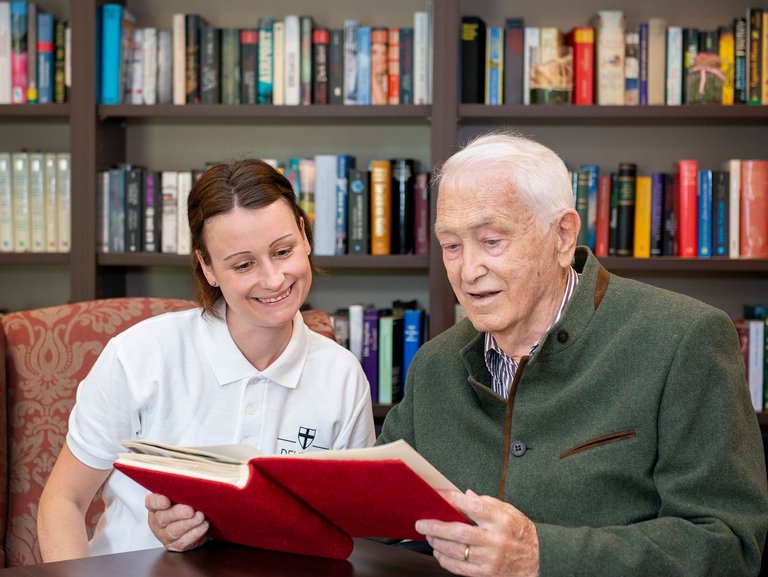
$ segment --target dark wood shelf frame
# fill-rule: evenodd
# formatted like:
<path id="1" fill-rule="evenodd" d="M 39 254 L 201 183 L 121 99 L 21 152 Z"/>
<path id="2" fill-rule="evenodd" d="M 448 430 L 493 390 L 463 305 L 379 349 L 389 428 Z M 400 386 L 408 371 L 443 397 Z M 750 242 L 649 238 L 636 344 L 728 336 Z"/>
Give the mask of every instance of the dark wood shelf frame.
<path id="1" fill-rule="evenodd" d="M 70 253 L 0 253 L 0 265 L 27 265 L 36 266 L 59 265 L 68 265 L 70 262 Z"/>

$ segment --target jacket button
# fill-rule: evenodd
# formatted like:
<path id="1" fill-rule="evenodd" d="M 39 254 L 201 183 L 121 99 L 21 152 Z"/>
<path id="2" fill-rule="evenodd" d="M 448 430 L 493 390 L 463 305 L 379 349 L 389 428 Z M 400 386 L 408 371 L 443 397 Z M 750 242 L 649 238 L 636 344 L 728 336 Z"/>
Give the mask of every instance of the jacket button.
<path id="1" fill-rule="evenodd" d="M 527 448 L 524 442 L 518 440 L 513 442 L 511 449 L 511 454 L 516 457 L 521 457 L 527 452 Z"/>
<path id="2" fill-rule="evenodd" d="M 568 341 L 569 337 L 569 336 L 568 332 L 563 330 L 558 333 L 557 338 L 560 343 L 564 343 Z"/>

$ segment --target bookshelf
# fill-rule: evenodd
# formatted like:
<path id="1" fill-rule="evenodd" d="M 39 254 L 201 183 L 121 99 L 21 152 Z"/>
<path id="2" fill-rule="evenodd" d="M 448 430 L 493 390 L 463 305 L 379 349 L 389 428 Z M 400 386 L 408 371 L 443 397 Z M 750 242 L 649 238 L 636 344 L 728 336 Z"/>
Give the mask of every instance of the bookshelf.
<path id="1" fill-rule="evenodd" d="M 426 168 L 440 163 L 477 132 L 497 127 L 515 128 L 553 148 L 570 164 L 593 161 L 611 170 L 621 161 L 634 161 L 644 170 L 667 170 L 675 159 L 691 156 L 715 169 L 730 157 L 768 157 L 768 106 L 492 106 L 458 103 L 459 29 L 461 15 L 479 14 L 488 24 L 501 25 L 507 16 L 523 16 L 527 24 L 558 26 L 562 31 L 585 23 L 606 4 L 600 0 L 583 0 L 565 5 L 557 0 L 512 4 L 498 0 L 435 0 L 433 15 L 433 101 L 431 105 L 366 106 L 166 105 L 97 105 L 96 100 L 96 13 L 100 0 L 39 0 L 37 5 L 72 23 L 72 86 L 67 104 L 0 106 L 0 147 L 71 150 L 74 227 L 70 255 L 0 254 L 0 308 L 19 309 L 118 295 L 191 296 L 189 257 L 163 254 L 97 254 L 97 171 L 119 161 L 140 164 L 156 169 L 187 169 L 215 159 L 254 154 L 281 159 L 304 154 L 353 152 L 361 165 L 373 157 L 411 156 Z M 395 298 L 417 298 L 429 311 L 432 336 L 452 325 L 454 297 L 445 277 L 440 252 L 433 241 L 430 256 L 354 257 L 320 257 L 316 263 L 330 274 L 317 276 L 310 300 L 314 307 L 330 309 L 373 297 L 381 307 Z M 203 0 L 127 0 L 139 24 L 170 27 L 173 12 L 202 13 L 214 26 L 242 26 L 263 15 L 310 14 L 321 24 L 339 28 L 346 17 L 384 25 L 407 25 L 415 10 L 426 10 L 426 0 L 394 0 L 387 2 L 336 0 L 320 3 L 286 0 L 277 5 L 266 0 L 230 0 L 215 5 Z M 604 258 L 608 270 L 696 296 L 738 316 L 744 303 L 765 302 L 768 286 L 768 260 L 679 259 L 666 257 L 649 259 Z M 661 15 L 670 23 L 712 28 L 746 11 L 750 1 L 699 0 L 676 3 L 651 0 L 624 9 L 629 23 Z"/>

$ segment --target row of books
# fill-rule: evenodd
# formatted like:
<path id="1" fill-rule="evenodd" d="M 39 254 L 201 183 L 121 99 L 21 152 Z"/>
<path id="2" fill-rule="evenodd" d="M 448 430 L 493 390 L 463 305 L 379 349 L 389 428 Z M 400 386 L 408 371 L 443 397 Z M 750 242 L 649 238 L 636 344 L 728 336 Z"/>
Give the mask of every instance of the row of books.
<path id="1" fill-rule="evenodd" d="M 333 323 L 337 341 L 351 351 L 359 360 L 370 384 L 373 403 L 388 404 L 399 402 L 403 397 L 407 372 L 413 356 L 426 339 L 428 324 L 428 316 L 415 300 L 409 301 L 395 300 L 390 308 L 379 309 L 371 305 L 353 304 L 345 309 L 339 309 L 331 316 Z"/>
<path id="2" fill-rule="evenodd" d="M 386 27 L 363 25 L 357 20 L 345 19 L 343 29 L 332 29 L 317 25 L 311 16 L 288 15 L 283 18 L 253 17 L 254 27 L 226 28 L 211 26 L 202 15 L 194 13 L 174 14 L 171 28 L 138 27 L 131 10 L 116 2 L 101 5 L 100 73 L 99 102 L 103 104 L 194 104 L 199 103 L 300 105 L 321 104 L 427 104 L 431 102 L 431 54 L 430 11 L 415 11 L 413 27 Z"/>
<path id="3" fill-rule="evenodd" d="M 734 320 L 739 337 L 741 351 L 744 359 L 746 375 L 753 407 L 757 411 L 763 411 L 768 410 L 768 331 L 766 327 L 768 320 L 768 306 L 762 305 L 744 305 L 744 316 Z"/>
<path id="4" fill-rule="evenodd" d="M 66 21 L 58 19 L 52 14 L 38 9 L 36 3 L 23 0 L 0 1 L 0 104 L 47 103 L 66 103 L 69 83 L 69 27 Z"/>
<path id="5" fill-rule="evenodd" d="M 653 172 L 649 175 L 639 173 L 636 163 L 620 163 L 617 171 L 602 173 L 596 164 L 584 164 L 572 172 L 576 207 L 582 222 L 578 243 L 589 246 L 597 256 L 625 256 L 644 258 L 656 256 L 754 258 L 768 258 L 768 159 L 730 159 L 719 171 L 700 167 L 697 160 L 683 159 L 676 162 L 672 172 Z"/>
<path id="6" fill-rule="evenodd" d="M 566 32 L 551 26 L 526 26 L 523 18 L 506 18 L 504 26 L 489 26 L 478 16 L 463 16 L 461 24 L 461 101 L 466 103 L 505 104 L 656 105 L 677 105 L 689 103 L 752 104 L 768 104 L 768 9 L 754 7 L 714 30 L 669 24 L 664 18 L 651 18 L 634 26 L 627 26 L 624 12 L 620 10 L 601 10 L 589 26 L 577 26 Z"/>
<path id="7" fill-rule="evenodd" d="M 71 240 L 71 210 L 70 153 L 56 153 L 0 152 L 0 252 L 25 252 L 48 253 L 69 252 Z"/>

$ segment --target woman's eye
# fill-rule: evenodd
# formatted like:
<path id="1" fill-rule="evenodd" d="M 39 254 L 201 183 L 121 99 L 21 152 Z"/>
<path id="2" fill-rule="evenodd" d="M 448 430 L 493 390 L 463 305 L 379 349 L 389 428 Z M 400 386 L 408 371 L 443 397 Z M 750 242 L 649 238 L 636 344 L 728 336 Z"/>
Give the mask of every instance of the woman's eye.
<path id="1" fill-rule="evenodd" d="M 276 258 L 284 258 L 291 255 L 293 251 L 292 247 L 281 249 L 274 252 Z"/>
<path id="2" fill-rule="evenodd" d="M 249 262 L 245 262 L 235 266 L 234 269 L 236 271 L 245 271 L 250 269 L 253 263 Z"/>

